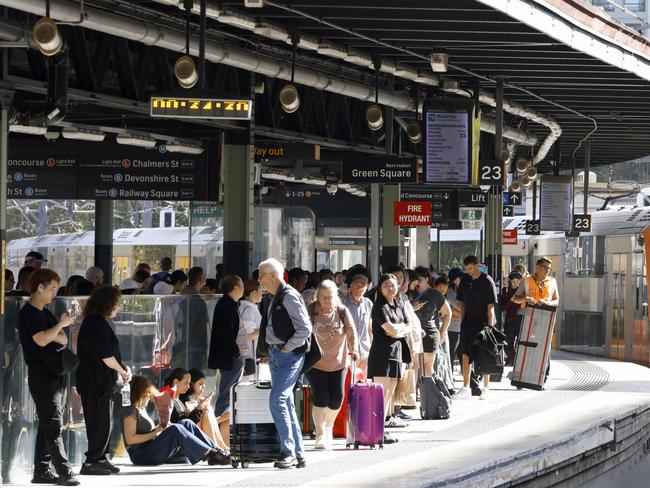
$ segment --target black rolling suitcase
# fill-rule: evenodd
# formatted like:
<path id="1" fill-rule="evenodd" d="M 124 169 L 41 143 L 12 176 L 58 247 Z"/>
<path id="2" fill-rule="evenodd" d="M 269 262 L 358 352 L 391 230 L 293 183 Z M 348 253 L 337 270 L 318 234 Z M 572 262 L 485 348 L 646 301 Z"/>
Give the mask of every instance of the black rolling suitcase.
<path id="1" fill-rule="evenodd" d="M 524 312 L 516 353 L 511 384 L 519 388 L 528 388 L 542 391 L 546 378 L 546 372 L 548 365 L 552 343 L 557 307 L 545 305 L 527 305 Z"/>
<path id="2" fill-rule="evenodd" d="M 418 385 L 420 392 L 420 412 L 422 419 L 446 419 L 450 417 L 451 409 L 451 396 L 443 381 L 435 376 L 424 376 L 424 362 L 420 354 L 420 375 L 418 379 Z"/>
<path id="3" fill-rule="evenodd" d="M 280 454 L 280 442 L 278 433 L 269 408 L 270 384 L 260 384 L 256 373 L 256 380 L 252 382 L 240 382 L 231 389 L 231 454 L 233 458 L 232 465 L 235 469 L 240 465 L 247 469 L 250 463 L 266 463 L 276 461 Z"/>

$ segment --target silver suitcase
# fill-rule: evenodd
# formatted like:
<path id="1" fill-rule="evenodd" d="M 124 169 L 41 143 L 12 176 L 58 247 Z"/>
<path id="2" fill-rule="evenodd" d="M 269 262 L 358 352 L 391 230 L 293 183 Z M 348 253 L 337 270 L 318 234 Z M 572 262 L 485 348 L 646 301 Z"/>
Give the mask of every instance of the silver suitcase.
<path id="1" fill-rule="evenodd" d="M 545 380 L 546 371 L 550 355 L 557 308 L 552 306 L 544 305 L 527 305 L 524 311 L 516 352 L 515 361 L 511 383 L 515 387 L 542 390 Z"/>

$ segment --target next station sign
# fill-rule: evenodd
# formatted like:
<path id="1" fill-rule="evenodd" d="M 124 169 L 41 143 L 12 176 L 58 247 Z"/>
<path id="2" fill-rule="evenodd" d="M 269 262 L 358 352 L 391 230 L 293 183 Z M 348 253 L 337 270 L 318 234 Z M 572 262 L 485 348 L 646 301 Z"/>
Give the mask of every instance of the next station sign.
<path id="1" fill-rule="evenodd" d="M 424 201 L 405 201 L 401 202 L 394 202 L 394 226 L 423 226 L 430 227 L 432 223 L 432 203 Z"/>
<path id="2" fill-rule="evenodd" d="M 341 162 L 341 180 L 345 183 L 384 183 L 388 184 L 401 183 L 416 183 L 419 181 L 418 176 L 418 168 L 419 166 L 417 158 L 404 158 L 376 155 L 356 153 L 350 153 L 343 156 Z"/>

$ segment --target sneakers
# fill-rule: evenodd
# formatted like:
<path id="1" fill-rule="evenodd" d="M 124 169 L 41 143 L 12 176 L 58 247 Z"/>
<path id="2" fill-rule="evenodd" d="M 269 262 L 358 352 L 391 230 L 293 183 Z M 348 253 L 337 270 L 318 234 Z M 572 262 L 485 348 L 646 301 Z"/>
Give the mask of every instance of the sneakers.
<path id="1" fill-rule="evenodd" d="M 72 472 L 71 472 L 58 476 L 58 478 L 56 484 L 60 486 L 76 486 L 80 485 L 80 481 L 76 478 Z"/>
<path id="2" fill-rule="evenodd" d="M 403 420 L 412 420 L 412 417 L 404 412 L 403 413 L 402 407 L 395 409 L 394 417 L 396 417 Z"/>
<path id="3" fill-rule="evenodd" d="M 385 428 L 403 428 L 408 426 L 408 423 L 405 422 L 401 419 L 397 417 L 390 417 L 385 423 Z"/>
<path id="4" fill-rule="evenodd" d="M 459 400 L 470 399 L 472 395 L 469 388 L 463 387 L 458 390 L 453 396 L 453 400 Z"/>
<path id="5" fill-rule="evenodd" d="M 226 465 L 230 465 L 231 463 L 230 455 L 221 450 L 217 449 L 211 452 L 207 457 L 207 461 L 209 466 L 220 465 L 224 466 Z"/>
<path id="6" fill-rule="evenodd" d="M 398 439 L 394 438 L 387 432 L 385 432 L 384 435 L 383 443 L 386 444 L 390 444 L 397 443 L 398 441 Z"/>
<path id="7" fill-rule="evenodd" d="M 306 459 L 303 457 L 297 457 L 297 462 L 296 467 L 300 469 L 302 468 L 306 468 Z"/>
<path id="8" fill-rule="evenodd" d="M 315 442 L 314 449 L 319 450 L 325 450 L 327 449 L 326 444 L 325 437 L 323 436 L 317 436 Z"/>
<path id="9" fill-rule="evenodd" d="M 110 474 L 117 474 L 120 472 L 120 468 L 119 468 L 115 466 L 110 462 L 106 459 L 104 459 L 99 461 L 99 464 L 102 468 L 107 469 L 112 473 Z"/>
<path id="10" fill-rule="evenodd" d="M 507 375 L 507 379 L 512 380 L 514 375 L 513 376 L 513 371 L 510 371 Z"/>
<path id="11" fill-rule="evenodd" d="M 274 463 L 274 467 L 280 469 L 292 469 L 298 465 L 298 461 L 295 457 L 291 456 L 284 456 Z"/>
<path id="12" fill-rule="evenodd" d="M 58 481 L 58 477 L 50 471 L 47 471 L 43 473 L 34 473 L 31 483 L 38 484 L 56 484 Z"/>
<path id="13" fill-rule="evenodd" d="M 92 464 L 83 464 L 80 470 L 80 475 L 87 476 L 108 475 L 112 474 L 108 467 L 104 467 L 98 463 L 94 463 Z"/>
<path id="14" fill-rule="evenodd" d="M 488 398 L 490 393 L 490 389 L 486 387 L 482 389 L 482 392 L 479 398 L 481 400 L 487 400 Z"/>

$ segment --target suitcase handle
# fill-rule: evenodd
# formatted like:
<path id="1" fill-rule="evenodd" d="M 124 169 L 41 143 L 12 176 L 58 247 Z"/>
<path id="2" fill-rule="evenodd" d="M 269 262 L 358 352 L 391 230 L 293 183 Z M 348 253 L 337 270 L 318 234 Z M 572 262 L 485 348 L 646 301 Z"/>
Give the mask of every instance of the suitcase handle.
<path id="1" fill-rule="evenodd" d="M 536 342 L 518 341 L 518 344 L 523 346 L 530 347 L 537 347 L 538 345 L 538 343 Z"/>
<path id="2" fill-rule="evenodd" d="M 259 378 L 259 369 L 261 362 L 259 359 L 256 362 L 255 372 L 254 383 L 255 387 L 261 389 L 271 389 L 272 385 L 270 381 L 266 382 L 261 382 Z"/>

